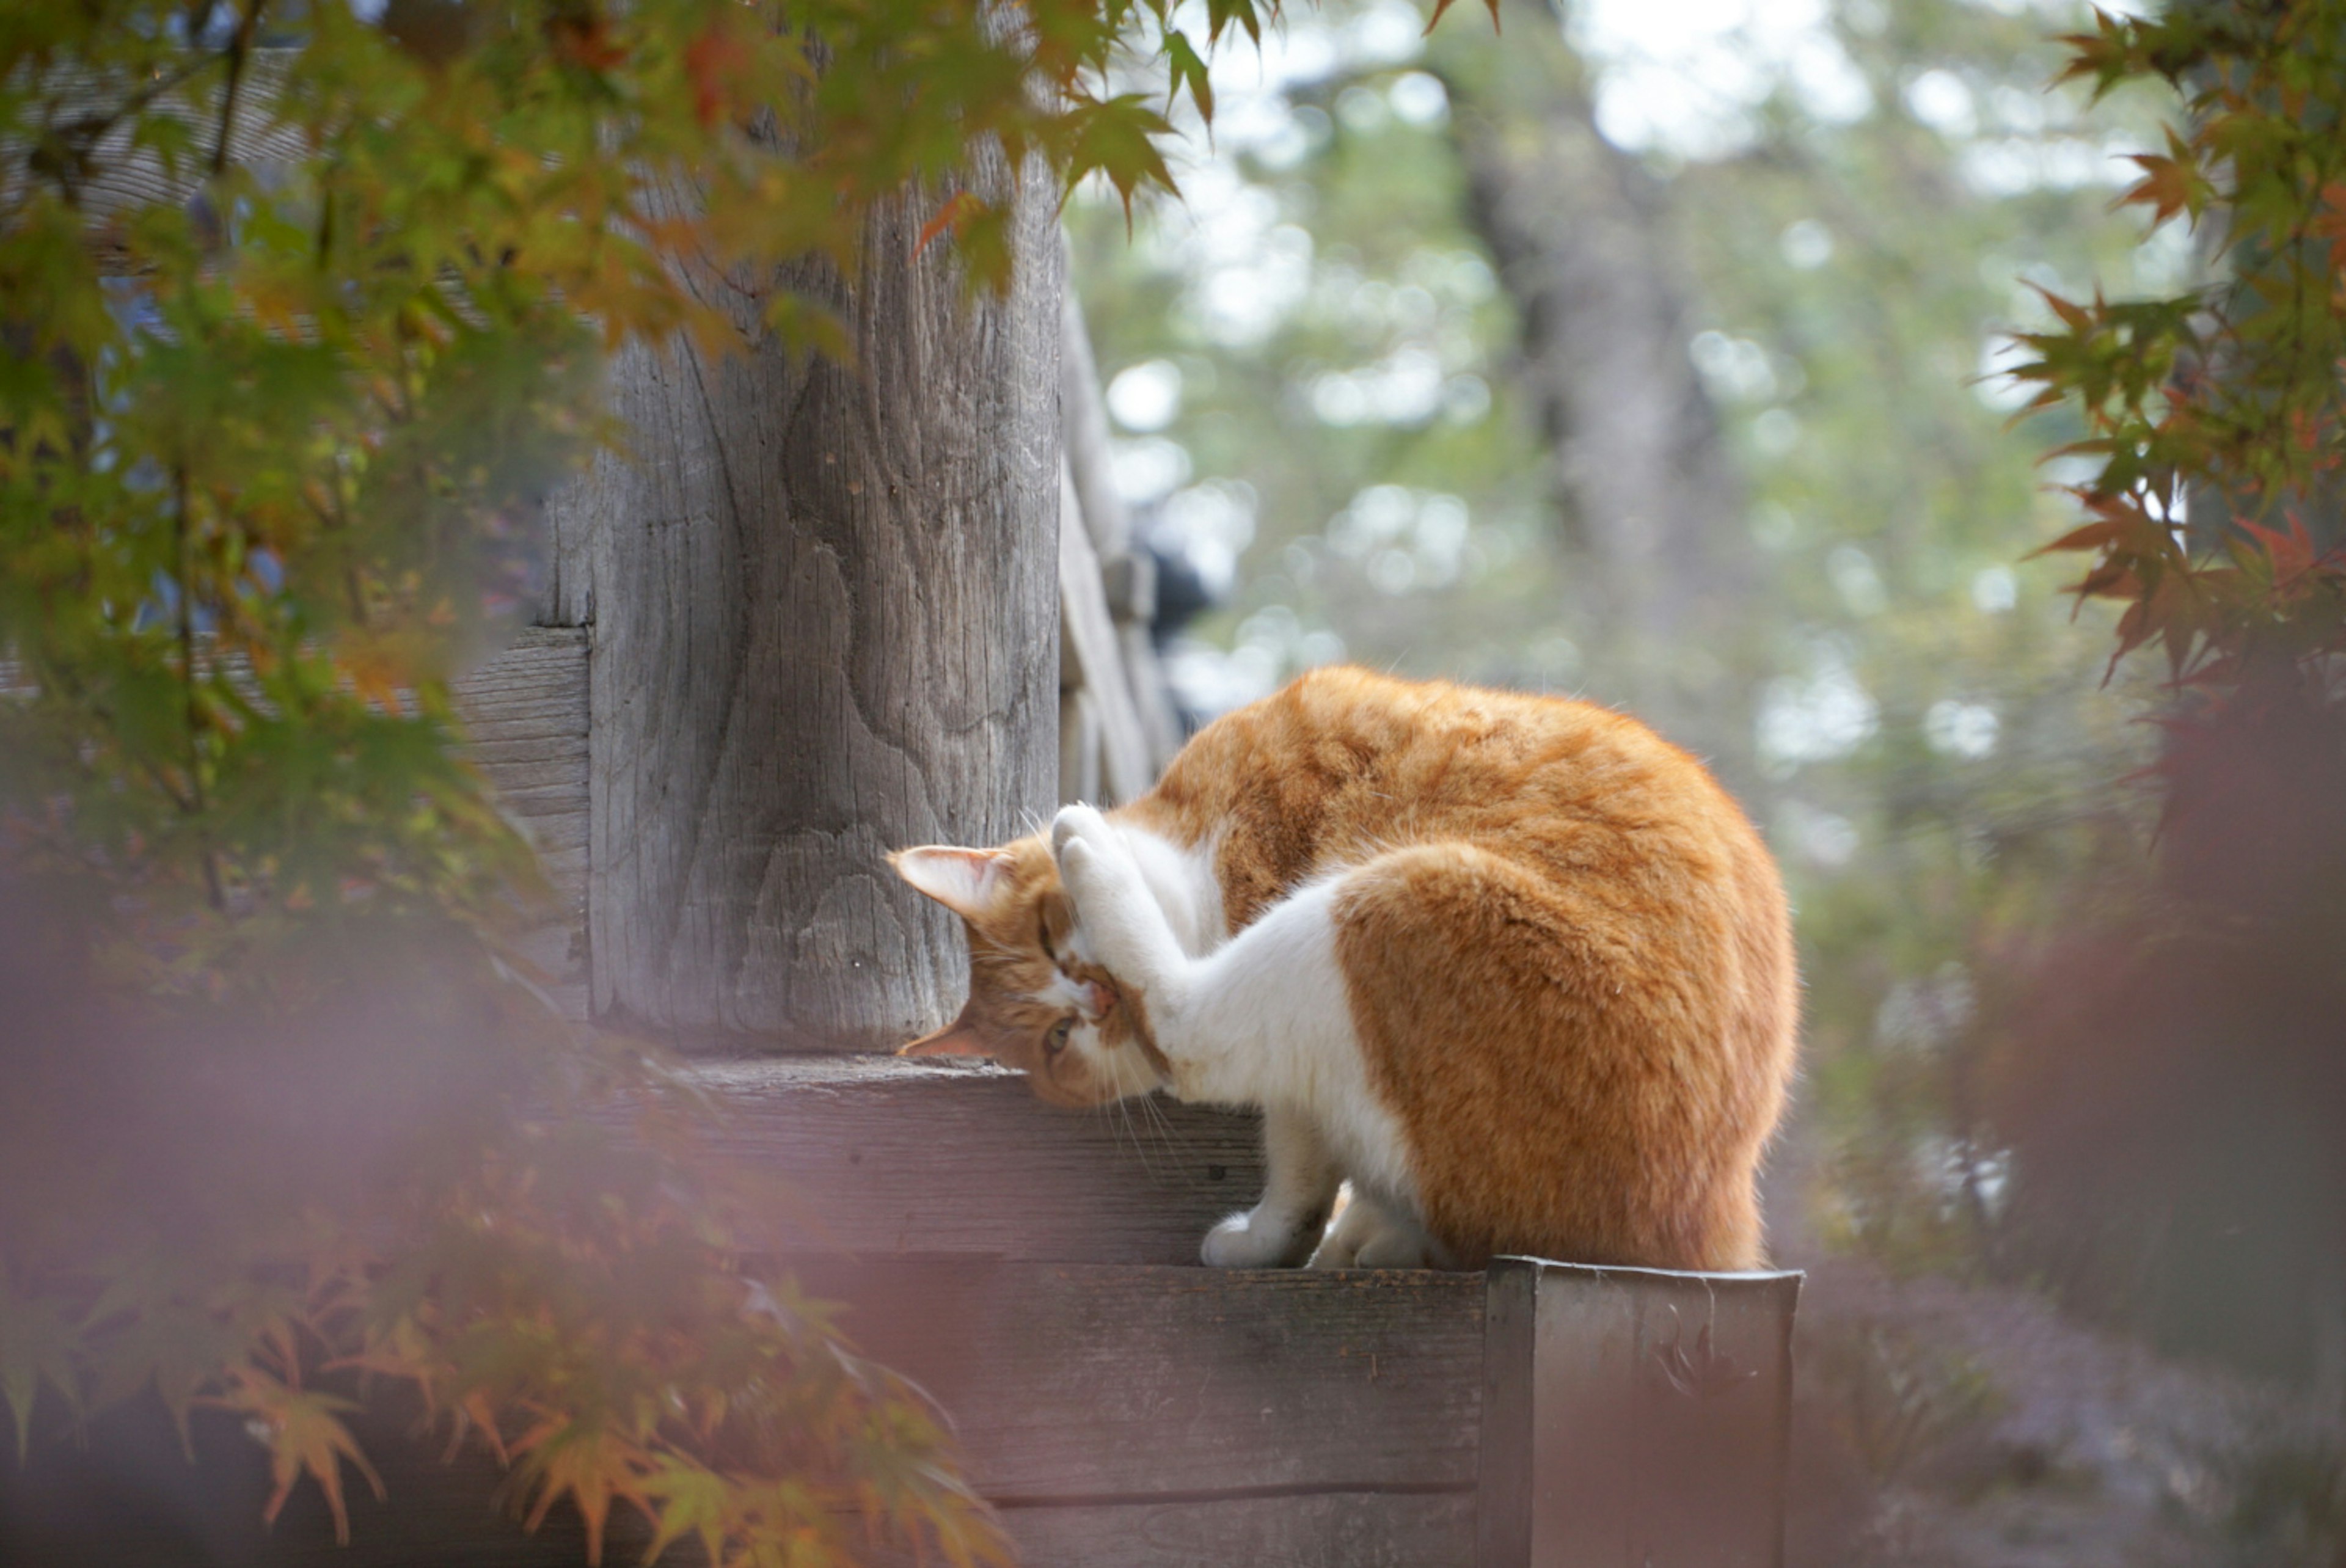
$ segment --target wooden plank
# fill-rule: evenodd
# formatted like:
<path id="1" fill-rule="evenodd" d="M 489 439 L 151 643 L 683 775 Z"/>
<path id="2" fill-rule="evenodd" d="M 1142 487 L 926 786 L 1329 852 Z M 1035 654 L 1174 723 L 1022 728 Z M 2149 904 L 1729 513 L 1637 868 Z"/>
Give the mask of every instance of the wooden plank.
<path id="1" fill-rule="evenodd" d="M 586 915 L 589 830 L 588 767 L 588 630 L 578 627 L 528 627 L 511 645 L 454 684 L 454 695 L 468 728 L 468 752 L 505 809 L 534 843 L 556 901 L 546 923 L 521 940 L 522 954 L 536 965 L 550 996 L 569 1018 L 585 1020 L 589 1002 Z"/>
<path id="2" fill-rule="evenodd" d="M 1060 799 L 1063 803 L 1100 799 L 1100 723 L 1096 697 L 1080 686 L 1062 690 L 1060 701 Z"/>
<path id="3" fill-rule="evenodd" d="M 587 634 L 584 628 L 530 627 L 514 644 L 454 684 L 454 696 L 468 724 L 469 754 L 490 783 L 501 805 L 525 825 L 541 852 L 583 851 L 587 842 Z"/>
<path id="4" fill-rule="evenodd" d="M 1517 1360 L 1518 1378 L 1530 1390 L 1528 1532 L 1497 1515 L 1516 1503 L 1509 1481 L 1525 1461 L 1496 1450 L 1485 1454 L 1486 1509 L 1478 1536 L 1491 1550 L 1477 1568 L 1774 1568 L 1781 1563 L 1783 1470 L 1788 1435 L 1791 1322 L 1800 1278 L 1797 1274 L 1698 1275 L 1519 1261 L 1493 1276 L 1508 1291 L 1530 1267 L 1533 1323 L 1528 1361 Z M 1524 1350 L 1520 1328 L 1511 1326 L 1494 1358 Z M 1489 1432 L 1494 1444 L 1506 1437 L 1504 1421 Z"/>
<path id="5" fill-rule="evenodd" d="M 1219 1219 L 1256 1201 L 1262 1177 L 1259 1128 L 1252 1117 L 1161 1100 L 1077 1115 L 1040 1104 L 1018 1074 L 988 1066 L 879 1058 L 801 1058 L 702 1064 L 691 1074 L 727 1111 L 718 1146 L 787 1184 L 796 1207 L 776 1209 L 762 1241 L 776 1249 L 862 1253 L 977 1253 L 1029 1260 L 1194 1265 L 1205 1232 Z"/>
<path id="6" fill-rule="evenodd" d="M 1471 1493 L 1418 1494 L 1349 1491 L 1312 1494 L 1005 1510 L 1002 1518 L 1025 1568 L 1457 1568 L 1467 1561 L 1474 1532 Z"/>
<path id="7" fill-rule="evenodd" d="M 1139 712 L 1134 703 L 1116 625 L 1109 615 L 1098 559 L 1078 516 L 1079 504 L 1072 480 L 1062 467 L 1063 521 L 1059 532 L 1059 578 L 1062 625 L 1061 691 L 1077 686 L 1094 696 L 1101 730 L 1103 804 L 1127 801 L 1148 790 L 1157 777 Z"/>
<path id="8" fill-rule="evenodd" d="M 1533 1364 L 1539 1265 L 1525 1258 L 1503 1257 L 1493 1261 L 1486 1274 L 1483 1380 L 1480 1416 L 1479 1473 L 1474 1563 L 1480 1568 L 1525 1568 L 1530 1562 L 1531 1538 L 1533 1380 L 1525 1373 Z"/>
<path id="9" fill-rule="evenodd" d="M 1129 516 L 1113 476 L 1113 448 L 1102 386 L 1079 296 L 1070 289 L 1064 300 L 1059 367 L 1063 442 L 1072 486 L 1078 499 L 1076 510 L 1096 556 L 1106 563 L 1127 557 L 1134 547 Z"/>
<path id="10" fill-rule="evenodd" d="M 1063 436 L 1075 509 L 1098 563 L 1106 606 L 1119 640 L 1122 687 L 1133 705 L 1150 777 L 1170 761 L 1185 736 L 1166 688 L 1148 625 L 1155 611 L 1155 560 L 1133 534 L 1130 519 L 1113 478 L 1113 448 L 1101 386 L 1078 297 L 1070 290 L 1066 300 L 1060 373 Z"/>
<path id="11" fill-rule="evenodd" d="M 1410 1271 L 1229 1270 L 903 1258 L 872 1263 L 801 1257 L 790 1268 L 810 1293 L 852 1303 L 842 1327 L 868 1353 L 919 1381 L 952 1417 L 974 1484 L 1004 1505 L 1137 1502 L 1310 1491 L 1472 1489 L 1476 1476 L 1484 1285 L 1482 1275 Z"/>
<path id="12" fill-rule="evenodd" d="M 198 1411 L 194 1437 L 199 1463 L 189 1465 L 159 1408 L 135 1412 L 133 1433 L 115 1416 L 101 1421 L 89 1446 L 44 1445 L 27 1467 L 0 1466 L 0 1560 L 13 1568 L 184 1568 L 232 1562 L 256 1568 L 575 1568 L 585 1561 L 585 1532 L 573 1507 L 558 1503 L 537 1533 L 527 1532 L 499 1500 L 503 1471 L 475 1447 L 444 1464 L 438 1440 L 417 1441 L 410 1407 L 357 1417 L 360 1439 L 387 1487 L 380 1501 L 358 1477 L 345 1473 L 352 1542 L 335 1546 L 328 1509 L 312 1483 L 297 1487 L 273 1530 L 260 1522 L 269 1486 L 265 1452 L 222 1414 Z M 1298 1568 L 1454 1568 L 1468 1559 L 1474 1499 L 1468 1492 L 1357 1487 L 1292 1492 L 1260 1490 L 1104 1499 L 1014 1499 L 997 1506 L 1024 1568 L 1250 1568 L 1263 1563 Z M 613 1511 L 603 1562 L 638 1563 L 650 1534 L 640 1516 L 624 1504 Z M 675 1568 L 699 1563 L 688 1544 L 661 1559 Z M 914 1561 L 909 1553 L 882 1551 L 872 1562 L 892 1568 Z"/>

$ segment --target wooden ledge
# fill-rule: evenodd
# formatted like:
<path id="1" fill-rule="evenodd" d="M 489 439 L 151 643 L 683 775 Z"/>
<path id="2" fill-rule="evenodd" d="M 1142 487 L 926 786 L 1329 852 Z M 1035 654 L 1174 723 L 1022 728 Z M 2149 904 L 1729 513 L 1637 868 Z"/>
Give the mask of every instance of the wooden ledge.
<path id="1" fill-rule="evenodd" d="M 799 1205 L 754 1239 L 776 1252 L 848 1253 L 866 1257 L 957 1253 L 1028 1261 L 1193 1266 L 1207 1229 L 1259 1197 L 1263 1168 L 1256 1118 L 1158 1099 L 1080 1114 L 1038 1102 L 1020 1074 L 994 1067 L 878 1057 L 831 1056 L 704 1063 L 688 1072 L 725 1110 L 716 1145 L 757 1171 L 786 1181 Z"/>

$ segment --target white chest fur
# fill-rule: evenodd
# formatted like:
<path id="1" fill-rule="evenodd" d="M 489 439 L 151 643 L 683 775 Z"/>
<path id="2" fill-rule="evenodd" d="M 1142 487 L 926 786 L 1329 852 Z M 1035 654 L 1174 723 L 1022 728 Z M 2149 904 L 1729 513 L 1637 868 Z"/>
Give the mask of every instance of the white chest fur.
<path id="1" fill-rule="evenodd" d="M 1117 828 L 1086 808 L 1068 808 L 1055 824 L 1054 840 L 1080 932 L 1094 959 L 1145 999 L 1158 1047 L 1173 1067 L 1173 1090 L 1183 1099 L 1260 1108 L 1274 1119 L 1272 1186 L 1263 1207 L 1280 1196 L 1282 1143 L 1319 1145 L 1289 1154 L 1287 1164 L 1317 1162 L 1327 1173 L 1302 1184 L 1308 1189 L 1344 1176 L 1389 1202 L 1412 1205 L 1414 1195 L 1405 1141 L 1396 1118 L 1372 1090 L 1338 954 L 1334 912 L 1341 875 L 1300 888 L 1238 933 L 1225 936 L 1210 852 L 1188 852 L 1140 830 Z M 1284 1207 L 1308 1213 L 1312 1192 Z"/>

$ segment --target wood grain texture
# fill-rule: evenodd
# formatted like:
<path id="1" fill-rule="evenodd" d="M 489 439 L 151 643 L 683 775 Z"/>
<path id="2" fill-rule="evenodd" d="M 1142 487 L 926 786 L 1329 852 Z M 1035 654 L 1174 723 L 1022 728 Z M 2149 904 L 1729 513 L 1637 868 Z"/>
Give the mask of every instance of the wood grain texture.
<path id="1" fill-rule="evenodd" d="M 915 1379 L 953 1420 L 972 1481 L 996 1506 L 1027 1567 L 1274 1563 L 1383 1568 L 1474 1563 L 1480 1568 L 1730 1568 L 1780 1561 L 1780 1490 L 1795 1275 L 1681 1276 L 1509 1259 L 1484 1275 L 1240 1270 L 1049 1264 L 960 1257 L 857 1257 L 802 1253 L 782 1262 L 810 1293 L 848 1304 L 842 1324 L 867 1353 Z M 0 1558 L 17 1564 L 334 1563 L 380 1568 L 410 1562 L 519 1568 L 578 1561 L 579 1527 L 566 1508 L 529 1537 L 493 1505 L 496 1471 L 477 1454 L 444 1470 L 394 1410 L 367 1416 L 365 1440 L 393 1492 L 389 1503 L 353 1498 L 354 1548 L 336 1550 L 315 1489 L 301 1488 L 271 1537 L 257 1532 L 263 1458 L 224 1417 L 199 1415 L 199 1471 L 187 1469 L 160 1408 L 106 1417 L 87 1450 L 46 1449 L 32 1468 L 0 1478 Z M 1494 1508 L 1525 1510 L 1513 1555 L 1489 1526 Z M 611 1551 L 640 1549 L 640 1522 L 615 1528 Z M 1485 1444 L 1528 1440 L 1515 1471 Z"/>
<path id="2" fill-rule="evenodd" d="M 1064 1504 L 1278 1492 L 1474 1486 L 1476 1476 L 1484 1282 L 1481 1274 L 1133 1268 L 911 1258 L 853 1264 L 801 1257 L 791 1268 L 811 1293 L 852 1303 L 844 1329 L 875 1358 L 917 1380 L 952 1416 L 974 1484 L 997 1502 Z"/>
<path id="3" fill-rule="evenodd" d="M 1259 1131 L 1254 1117 L 1160 1101 L 1082 1115 L 1040 1104 L 1018 1074 L 996 1068 L 885 1059 L 816 1058 L 702 1064 L 693 1077 L 724 1109 L 721 1149 L 787 1185 L 792 1206 L 776 1207 L 760 1242 L 770 1247 L 865 1253 L 967 1253 L 1048 1261 L 1191 1265 L 1209 1226 L 1259 1197 L 1262 1169 Z"/>
<path id="4" fill-rule="evenodd" d="M 1071 480 L 1064 484 L 1058 573 L 1062 634 L 1059 685 L 1063 692 L 1075 688 L 1089 695 L 1098 730 L 1098 794 L 1072 795 L 1063 758 L 1061 779 L 1062 798 L 1088 799 L 1102 805 L 1135 799 L 1156 781 L 1158 769 L 1134 695 L 1134 675 L 1126 668 L 1125 648 L 1108 608 L 1100 563 L 1078 515 L 1080 504 Z M 1078 769 L 1086 779 L 1094 770 L 1086 764 Z"/>
<path id="5" fill-rule="evenodd" d="M 1484 1568 L 1779 1568 L 1782 1549 L 1782 1496 L 1790 1376 L 1790 1333 L 1800 1282 L 1797 1274 L 1698 1275 L 1542 1264 L 1536 1266 L 1531 1361 L 1522 1373 L 1531 1387 L 1529 1552 L 1527 1558 L 1500 1559 Z"/>
<path id="6" fill-rule="evenodd" d="M 868 1266 L 801 1259 L 806 1283 L 854 1302 L 845 1325 L 871 1350 L 919 1379 L 955 1419 L 973 1479 L 995 1503 L 1026 1568 L 1274 1563 L 1331 1568 L 1450 1568 L 1472 1552 L 1474 1410 L 1472 1382 L 1453 1378 L 1479 1356 L 1481 1277 L 1420 1274 L 1285 1275 L 996 1264 L 964 1258 Z M 216 1564 L 530 1568 L 583 1562 L 583 1532 L 572 1508 L 558 1505 L 539 1534 L 528 1534 L 498 1505 L 499 1470 L 472 1449 L 444 1465 L 436 1442 L 415 1441 L 413 1404 L 361 1417 L 360 1434 L 390 1493 L 379 1502 L 352 1477 L 352 1545 L 339 1548 L 315 1486 L 299 1488 L 273 1532 L 259 1526 L 267 1484 L 264 1453 L 217 1412 L 198 1416 L 199 1468 L 187 1466 L 158 1406 L 129 1430 L 110 1417 L 88 1450 L 50 1447 L 32 1471 L 0 1476 L 0 1542 L 11 1568 L 212 1568 Z M 648 1532 L 625 1508 L 615 1513 L 606 1562 L 637 1562 Z"/>
<path id="7" fill-rule="evenodd" d="M 1098 369 L 1093 353 L 1078 295 L 1070 289 L 1063 307 L 1060 387 L 1064 443 L 1086 535 L 1098 557 L 1110 563 L 1126 556 L 1137 547 L 1127 508 L 1113 476 L 1113 444 Z"/>
<path id="8" fill-rule="evenodd" d="M 1372 1491 L 1330 1493 L 1005 1510 L 1002 1521 L 1025 1568 L 1460 1568 L 1471 1560 L 1472 1498 L 1467 1495 L 1398 1495 Z M 903 1554 L 881 1560 L 891 1568 L 912 1562 Z"/>
<path id="9" fill-rule="evenodd" d="M 1534 1382 L 1527 1370 L 1534 1365 L 1536 1323 L 1536 1291 L 1541 1265 L 1526 1258 L 1501 1257 L 1486 1269 L 1484 1349 L 1474 1568 L 1529 1568 L 1531 1545 Z"/>
<path id="10" fill-rule="evenodd" d="M 980 193 L 1015 210 L 1016 275 L 1005 299 L 966 302 L 946 246 L 916 256 L 918 228 L 934 201 L 893 203 L 870 222 L 863 267 L 852 282 L 804 269 L 776 283 L 695 274 L 688 281 L 732 315 L 743 349 L 714 362 L 687 347 L 623 351 L 612 372 L 613 403 L 632 432 L 632 453 L 606 460 L 553 507 L 556 565 L 546 619 L 593 619 L 590 930 L 595 1010 L 693 1046 L 731 1051 L 889 1047 L 944 1020 L 961 1003 L 967 962 L 959 926 L 886 871 L 886 850 L 923 842 L 990 843 L 1014 836 L 1054 804 L 1056 756 L 1058 436 L 1057 346 L 1063 281 L 1052 182 L 1038 164 L 1016 179 L 998 158 Z M 849 328 L 857 369 L 792 355 L 759 325 L 777 286 L 829 300 Z"/>
<path id="11" fill-rule="evenodd" d="M 588 1005 L 586 904 L 589 830 L 587 634 L 580 628 L 533 627 L 454 685 L 454 697 L 469 728 L 467 752 L 484 777 L 501 808 L 521 826 L 535 846 L 556 900 L 546 923 L 524 939 L 524 954 L 536 964 L 548 992 L 572 1019 L 584 1019 Z"/>
<path id="12" fill-rule="evenodd" d="M 1166 686 L 1148 626 L 1155 607 L 1155 562 L 1135 533 L 1113 475 L 1113 449 L 1101 382 L 1076 294 L 1069 290 L 1063 321 L 1060 395 L 1066 460 L 1076 506 L 1104 583 L 1106 609 L 1116 625 L 1126 691 L 1134 712 L 1150 781 L 1178 748 L 1184 735 Z"/>

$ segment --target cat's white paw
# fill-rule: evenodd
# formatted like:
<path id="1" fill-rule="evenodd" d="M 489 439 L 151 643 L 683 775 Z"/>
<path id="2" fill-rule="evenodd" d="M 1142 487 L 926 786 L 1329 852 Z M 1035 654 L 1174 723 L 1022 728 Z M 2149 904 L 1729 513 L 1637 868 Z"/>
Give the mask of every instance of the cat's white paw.
<path id="1" fill-rule="evenodd" d="M 1331 1270 L 1356 1268 L 1356 1249 L 1352 1240 L 1331 1227 L 1327 1234 L 1311 1254 L 1306 1267 L 1313 1270 Z"/>
<path id="2" fill-rule="evenodd" d="M 1071 840 L 1084 837 L 1100 844 L 1114 842 L 1114 830 L 1096 809 L 1080 802 L 1062 807 L 1054 817 L 1051 838 L 1054 855 L 1059 854 Z"/>
<path id="3" fill-rule="evenodd" d="M 1391 1269 L 1418 1269 L 1436 1267 L 1435 1259 L 1428 1239 L 1421 1233 L 1395 1228 L 1379 1234 L 1359 1248 L 1352 1266 L 1362 1268 Z"/>
<path id="4" fill-rule="evenodd" d="M 1257 1210 L 1232 1215 L 1209 1230 L 1201 1247 L 1202 1261 L 1211 1268 L 1268 1268 L 1293 1266 L 1304 1253 L 1306 1239 L 1295 1224 Z"/>
<path id="5" fill-rule="evenodd" d="M 1147 989 L 1158 985 L 1180 957 L 1164 917 L 1129 850 L 1096 809 L 1080 805 L 1063 808 L 1055 820 L 1052 838 L 1062 881 L 1073 905 L 1077 924 L 1101 963 L 1120 981 Z"/>
<path id="6" fill-rule="evenodd" d="M 1421 1268 L 1443 1267 L 1447 1257 L 1443 1248 L 1412 1216 L 1394 1212 L 1376 1200 L 1355 1196 L 1329 1227 L 1328 1233 L 1309 1261 L 1312 1269 L 1370 1268 Z"/>

